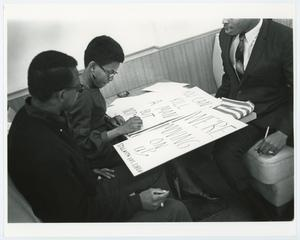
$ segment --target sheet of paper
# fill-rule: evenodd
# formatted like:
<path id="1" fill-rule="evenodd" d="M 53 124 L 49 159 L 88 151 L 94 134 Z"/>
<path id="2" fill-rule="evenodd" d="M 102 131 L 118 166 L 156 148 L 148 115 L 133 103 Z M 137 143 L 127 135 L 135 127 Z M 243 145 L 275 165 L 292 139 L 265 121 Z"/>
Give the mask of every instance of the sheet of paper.
<path id="1" fill-rule="evenodd" d="M 151 105 L 159 103 L 166 99 L 171 98 L 168 95 L 160 93 L 156 93 L 148 92 L 150 93 L 145 93 L 137 96 L 122 98 L 116 99 L 107 109 L 107 114 L 112 117 L 116 115 L 120 115 L 123 111 L 126 111 L 126 109 L 135 108 L 140 108 L 144 107 L 146 108 Z"/>
<path id="2" fill-rule="evenodd" d="M 198 111 L 203 108 L 211 108 L 216 106 L 220 104 L 221 100 L 214 97 L 197 87 L 193 87 L 195 88 L 185 89 L 181 93 L 173 94 L 172 92 L 168 94 L 164 93 L 150 93 L 142 94 L 136 97 L 133 97 L 129 99 L 124 99 L 124 101 L 120 101 L 107 109 L 107 114 L 112 117 L 118 115 L 120 115 L 126 120 L 134 116 L 138 116 L 142 119 L 143 123 L 142 130 L 149 128 L 166 121 L 182 116 L 184 116 L 192 112 Z"/>
<path id="3" fill-rule="evenodd" d="M 112 103 L 111 101 L 110 106 L 115 106 L 128 104 L 132 105 L 136 100 L 139 96 L 127 96 L 129 97 L 120 98 L 116 98 Z"/>
<path id="4" fill-rule="evenodd" d="M 215 140 L 240 129 L 246 126 L 246 124 L 236 120 L 232 117 L 212 109 L 205 109 L 192 114 L 147 130 L 127 140 L 117 144 L 114 147 L 134 176 L 138 175 L 192 150 L 204 145 Z"/>
<path id="5" fill-rule="evenodd" d="M 112 106 L 119 107 L 129 106 L 144 105 L 150 104 L 151 102 L 156 101 L 159 99 L 164 99 L 169 98 L 174 95 L 172 95 L 165 93 L 158 92 L 160 93 L 154 92 L 141 92 L 141 94 L 136 96 L 132 96 L 123 98 L 118 98 L 113 101 L 110 105 Z"/>
<path id="6" fill-rule="evenodd" d="M 110 116 L 120 115 L 126 120 L 134 116 L 139 116 L 143 122 L 143 126 L 141 130 L 147 129 L 156 125 L 170 120 L 182 116 L 184 116 L 190 113 L 201 110 L 203 108 L 208 108 L 217 106 L 220 102 L 220 100 L 213 97 L 202 90 L 196 87 L 190 89 L 186 89 L 180 93 L 174 94 L 152 93 L 143 94 L 139 96 L 134 99 L 135 104 L 126 100 L 125 103 L 120 103 L 113 106 L 107 109 L 107 114 Z"/>
<path id="7" fill-rule="evenodd" d="M 144 91 L 157 92 L 172 91 L 176 91 L 184 89 L 183 87 L 189 85 L 188 83 L 169 82 L 168 82 L 159 82 L 143 89 Z"/>
<path id="8" fill-rule="evenodd" d="M 197 87 L 192 87 L 194 88 L 187 89 L 181 92 L 183 93 L 180 94 L 176 93 L 177 97 L 173 99 L 175 100 L 176 99 L 185 99 L 192 103 L 193 104 L 197 105 L 199 107 L 207 107 L 211 108 L 216 106 L 220 104 L 221 103 L 221 99 L 218 99 L 204 91 Z"/>
<path id="9" fill-rule="evenodd" d="M 114 112 L 113 116 L 117 114 L 122 116 L 126 120 L 134 116 L 138 116 L 142 119 L 143 123 L 141 131 L 152 127 L 162 123 L 188 114 L 197 110 L 198 110 L 198 106 L 194 105 L 188 108 L 181 108 L 183 109 L 178 108 L 168 101 L 162 101 L 160 102 L 154 102 L 153 105 L 149 104 L 146 106 L 135 106 L 125 108 L 121 110 L 117 110 L 113 108 L 109 110 L 109 114 Z"/>

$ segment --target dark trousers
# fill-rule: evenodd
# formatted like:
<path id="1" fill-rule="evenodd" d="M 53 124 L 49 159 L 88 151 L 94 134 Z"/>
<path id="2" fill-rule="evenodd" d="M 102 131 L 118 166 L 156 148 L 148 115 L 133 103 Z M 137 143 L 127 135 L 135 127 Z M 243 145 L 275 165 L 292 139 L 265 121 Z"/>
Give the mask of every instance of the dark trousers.
<path id="1" fill-rule="evenodd" d="M 201 165 L 206 161 L 211 161 L 211 153 L 213 145 L 208 144 L 200 148 L 196 149 L 177 158 L 171 161 L 169 165 L 169 171 L 174 171 L 173 175 L 177 176 L 179 181 L 180 191 L 191 194 L 200 195 L 204 192 L 211 192 L 210 186 L 211 184 L 204 179 L 201 175 L 201 170 L 202 172 Z"/>
<path id="2" fill-rule="evenodd" d="M 135 177 L 131 173 L 125 165 L 121 165 L 114 168 L 115 172 L 115 178 L 109 179 L 102 179 L 103 187 L 106 188 L 106 191 L 115 191 L 115 189 L 120 189 L 123 195 L 128 195 L 133 193 L 138 194 L 143 191 L 150 188 L 159 188 L 167 190 L 170 190 L 170 188 L 165 175 L 164 167 L 158 167 L 144 173 Z M 187 209 L 183 203 L 177 200 L 170 198 L 169 197 L 165 203 L 165 206 L 154 211 L 149 211 L 143 210 L 138 212 L 130 219 L 127 221 L 136 222 L 177 222 L 192 221 L 189 213 Z"/>
<path id="3" fill-rule="evenodd" d="M 252 125 L 248 125 L 248 126 L 231 134 L 224 137 L 216 141 L 214 148 L 213 153 L 214 158 L 221 173 L 228 183 L 233 189 L 238 191 L 242 191 L 248 188 L 249 186 L 250 175 L 244 164 L 243 156 L 256 142 L 264 137 L 264 130 Z"/>
<path id="4" fill-rule="evenodd" d="M 137 194 L 149 188 L 159 188 L 167 190 L 171 190 L 170 189 L 163 166 L 162 167 L 158 167 L 134 177 L 130 171 L 125 164 L 122 165 L 115 168 L 114 167 L 116 179 L 119 182 L 121 191 L 125 194 L 130 194 L 134 192 Z"/>
<path id="5" fill-rule="evenodd" d="M 191 216 L 190 215 L 185 205 L 180 201 L 174 199 L 168 198 L 165 202 L 165 203 L 164 207 L 160 208 L 155 211 L 147 211 L 145 210 L 137 212 L 129 221 L 130 222 L 192 222 Z"/>
<path id="6" fill-rule="evenodd" d="M 89 159 L 90 165 L 92 169 L 99 168 L 97 169 L 106 168 L 114 168 L 121 165 L 124 165 L 124 162 L 119 155 L 112 146 L 109 146 L 106 150 L 105 148 L 106 154 L 103 156 L 98 156 L 97 158 Z"/>

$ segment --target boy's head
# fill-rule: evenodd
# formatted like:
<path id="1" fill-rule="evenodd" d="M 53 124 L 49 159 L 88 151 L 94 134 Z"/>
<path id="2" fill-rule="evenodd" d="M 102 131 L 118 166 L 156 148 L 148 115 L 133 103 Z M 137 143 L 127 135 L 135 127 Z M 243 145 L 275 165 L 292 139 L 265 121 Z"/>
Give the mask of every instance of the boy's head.
<path id="1" fill-rule="evenodd" d="M 88 45 L 85 51 L 84 56 L 84 61 L 85 67 L 89 74 L 89 76 L 94 86 L 100 88 L 104 86 L 113 79 L 114 75 L 117 74 L 117 70 L 119 66 L 124 60 L 124 54 L 123 50 L 120 45 L 120 44 L 110 37 L 103 35 L 94 38 Z"/>

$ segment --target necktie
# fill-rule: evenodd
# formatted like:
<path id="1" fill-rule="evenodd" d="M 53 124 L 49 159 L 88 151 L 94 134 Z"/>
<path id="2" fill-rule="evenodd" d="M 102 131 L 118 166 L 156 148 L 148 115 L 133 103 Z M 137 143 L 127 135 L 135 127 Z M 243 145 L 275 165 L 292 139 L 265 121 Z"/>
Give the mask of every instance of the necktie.
<path id="1" fill-rule="evenodd" d="M 236 50 L 235 56 L 236 60 L 236 71 L 239 78 L 239 80 L 241 80 L 243 76 L 244 72 L 244 47 L 245 33 L 240 33 L 239 36 L 239 42 L 238 46 Z"/>

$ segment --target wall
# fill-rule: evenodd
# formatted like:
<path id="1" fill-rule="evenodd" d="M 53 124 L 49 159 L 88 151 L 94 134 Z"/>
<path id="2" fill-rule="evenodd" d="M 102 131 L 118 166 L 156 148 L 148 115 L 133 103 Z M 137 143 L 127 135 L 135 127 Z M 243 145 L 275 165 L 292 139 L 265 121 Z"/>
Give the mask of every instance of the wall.
<path id="1" fill-rule="evenodd" d="M 83 51 L 90 40 L 95 36 L 104 34 L 109 35 L 116 39 L 123 47 L 126 55 L 154 46 L 160 47 L 222 27 L 222 17 L 254 17 L 261 16 L 270 17 L 279 16 L 290 17 L 293 13 L 293 5 L 285 4 L 240 4 L 236 3 L 228 4 L 145 4 L 105 4 L 100 4 L 5 4 L 5 20 L 7 33 L 6 37 L 7 47 L 6 53 L 7 57 L 7 90 L 9 94 L 26 88 L 27 84 L 26 77 L 29 64 L 32 58 L 39 52 L 50 49 L 62 51 L 76 58 L 78 62 L 78 68 L 83 69 Z"/>
<path id="2" fill-rule="evenodd" d="M 133 54 L 128 55 L 125 63 L 119 68 L 119 73 L 112 82 L 102 89 L 103 95 L 107 98 L 115 95 L 119 92 L 140 87 L 147 84 L 156 82 L 162 79 L 178 82 L 186 82 L 197 86 L 210 93 L 214 93 L 216 90 L 216 84 L 213 73 L 212 59 L 215 34 L 220 30 L 214 30 L 209 32 L 161 47 L 152 48 Z M 24 103 L 27 91 L 20 91 L 20 95 L 10 94 L 18 97 L 12 97 L 8 104 L 17 111 Z M 276 21 L 291 27 L 293 24 L 291 19 L 274 19 Z"/>
<path id="3" fill-rule="evenodd" d="M 147 84 L 156 82 L 162 79 L 178 82 L 186 82 L 197 86 L 210 93 L 215 92 L 216 86 L 212 71 L 212 54 L 215 35 L 219 30 L 215 30 L 192 38 L 187 39 L 159 48 L 155 48 L 153 52 L 149 53 L 149 50 L 139 52 L 138 54 L 134 54 L 127 58 L 127 60 L 119 69 L 119 73 L 114 80 L 102 89 L 103 95 L 108 98 L 122 91 L 129 90 L 140 87 Z M 27 94 L 21 91 L 20 96 L 9 100 L 9 104 L 13 109 L 17 110 L 24 104 L 24 100 Z"/>
<path id="4" fill-rule="evenodd" d="M 130 6 L 121 4 L 117 5 L 102 4 L 89 8 L 87 4 L 82 7 L 71 6 L 73 8 L 60 6 L 59 8 L 52 7 L 20 6 L 7 10 L 7 76 L 8 82 L 7 86 L 8 94 L 28 87 L 26 79 L 28 66 L 33 57 L 42 51 L 52 49 L 64 52 L 76 58 L 78 62 L 78 69 L 83 69 L 83 53 L 89 41 L 96 36 L 105 34 L 110 36 L 117 40 L 122 46 L 126 55 L 154 46 L 160 47 L 172 43 L 221 27 L 222 17 L 213 17 L 213 14 L 207 22 L 207 15 L 199 14 L 203 11 L 200 6 L 196 7 L 185 5 L 180 7 L 175 5 L 170 7 L 156 6 L 151 6 L 147 8 L 140 5 L 136 5 Z"/>
<path id="5" fill-rule="evenodd" d="M 119 72 L 118 77 L 106 87 L 102 90 L 105 97 L 109 97 L 121 91 L 128 90 L 142 86 L 146 84 L 159 81 L 161 79 L 165 79 L 176 82 L 184 82 L 201 87 L 204 90 L 210 93 L 215 91 L 216 87 L 212 72 L 212 53 L 215 33 L 219 30 L 215 30 L 205 34 L 169 45 L 161 48 L 156 52 L 125 62 Z"/>

